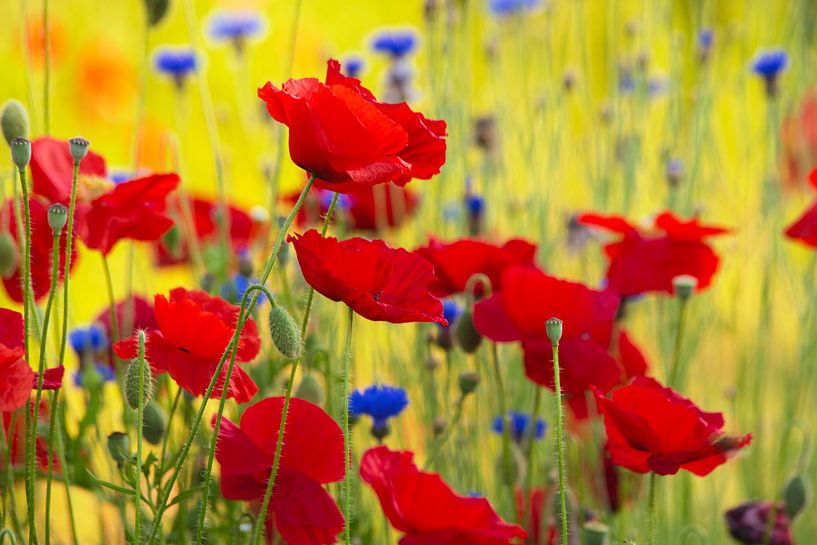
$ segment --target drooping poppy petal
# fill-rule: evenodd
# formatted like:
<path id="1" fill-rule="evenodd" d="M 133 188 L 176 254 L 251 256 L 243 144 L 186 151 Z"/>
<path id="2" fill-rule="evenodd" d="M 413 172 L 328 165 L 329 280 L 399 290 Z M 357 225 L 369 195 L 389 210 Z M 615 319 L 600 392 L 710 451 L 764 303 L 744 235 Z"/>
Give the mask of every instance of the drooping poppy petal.
<path id="1" fill-rule="evenodd" d="M 32 151 L 30 164 L 32 180 L 32 189 L 34 194 L 43 197 L 50 203 L 61 203 L 68 206 L 70 200 L 73 175 L 73 159 L 70 152 L 70 144 L 66 141 L 62 141 L 49 137 L 42 137 L 32 141 Z M 103 158 L 92 151 L 89 151 L 80 164 L 77 197 L 79 201 L 89 201 L 98 191 L 92 187 L 107 177 L 106 165 Z"/>

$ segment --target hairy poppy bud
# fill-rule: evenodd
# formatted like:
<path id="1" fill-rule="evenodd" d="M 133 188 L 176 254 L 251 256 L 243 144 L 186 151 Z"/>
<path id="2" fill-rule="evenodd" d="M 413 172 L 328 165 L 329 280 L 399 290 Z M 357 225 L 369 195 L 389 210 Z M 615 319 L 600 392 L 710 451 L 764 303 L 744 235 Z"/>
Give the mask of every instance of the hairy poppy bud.
<path id="1" fill-rule="evenodd" d="M 69 140 L 69 147 L 71 156 L 76 164 L 86 157 L 90 145 L 89 141 L 81 137 L 74 137 Z"/>
<path id="2" fill-rule="evenodd" d="M 323 405 L 324 399 L 324 390 L 320 383 L 313 373 L 304 375 L 295 392 L 295 396 L 308 401 L 319 406 Z"/>
<path id="3" fill-rule="evenodd" d="M 12 159 L 17 168 L 21 170 L 25 169 L 29 163 L 31 158 L 31 144 L 28 139 L 21 137 L 16 137 L 10 143 Z"/>
<path id="4" fill-rule="evenodd" d="M 795 474 L 787 480 L 783 488 L 782 494 L 782 498 L 785 504 L 786 511 L 790 519 L 794 519 L 805 508 L 808 503 L 809 495 L 808 484 L 801 474 Z"/>
<path id="5" fill-rule="evenodd" d="M 684 301 L 690 298 L 698 284 L 697 278 L 690 275 L 677 275 L 672 280 L 673 289 L 675 294 L 680 300 Z"/>
<path id="6" fill-rule="evenodd" d="M 137 358 L 133 360 L 126 370 L 124 385 L 124 391 L 126 400 L 129 406 L 134 410 L 141 406 L 144 408 L 152 398 L 153 394 L 154 384 L 149 364 L 146 360 Z M 141 398 L 139 388 L 140 367 L 142 378 Z"/>
<path id="7" fill-rule="evenodd" d="M 121 464 L 130 458 L 130 444 L 128 435 L 121 432 L 114 432 L 107 437 L 107 445 L 108 451 L 111 457 L 117 464 Z"/>
<path id="8" fill-rule="evenodd" d="M 2 128 L 3 135 L 9 146 L 15 138 L 27 138 L 29 133 L 29 120 L 26 110 L 20 102 L 11 98 L 3 106 L 0 116 L 0 125 Z"/>
<path id="9" fill-rule="evenodd" d="M 557 318 L 553 317 L 549 319 L 545 323 L 547 335 L 550 340 L 552 344 L 557 344 L 561 338 L 563 330 L 563 321 Z"/>
<path id="10" fill-rule="evenodd" d="M 282 355 L 289 359 L 295 359 L 300 355 L 302 341 L 300 331 L 291 315 L 282 306 L 273 304 L 270 310 L 268 323 L 272 340 L 275 346 Z"/>
<path id="11" fill-rule="evenodd" d="M 49 206 L 47 217 L 48 223 L 51 228 L 54 235 L 59 235 L 66 224 L 67 223 L 68 209 L 65 205 L 59 203 L 55 203 Z"/>
<path id="12" fill-rule="evenodd" d="M 464 310 L 455 324 L 455 335 L 460 348 L 465 352 L 469 354 L 476 352 L 480 345 L 482 340 L 481 336 L 476 330 L 473 323 L 473 311 L 469 308 Z"/>
<path id="13" fill-rule="evenodd" d="M 147 17 L 150 26 L 156 26 L 164 19 L 169 7 L 169 0 L 144 0 Z"/>
<path id="14" fill-rule="evenodd" d="M 0 233 L 0 277 L 7 279 L 16 271 L 19 260 L 18 248 L 14 240 L 9 233 L 4 231 Z"/>
<path id="15" fill-rule="evenodd" d="M 162 409 L 155 401 L 151 401 L 144 407 L 143 416 L 143 436 L 150 444 L 157 445 L 161 443 L 166 429 L 166 416 Z"/>
<path id="16" fill-rule="evenodd" d="M 471 371 L 467 371 L 460 374 L 459 379 L 459 388 L 463 397 L 473 392 L 480 382 L 480 376 L 477 372 Z"/>
<path id="17" fill-rule="evenodd" d="M 604 524 L 599 521 L 589 521 L 584 524 L 582 533 L 584 537 L 583 542 L 587 545 L 609 545 L 609 528 Z"/>

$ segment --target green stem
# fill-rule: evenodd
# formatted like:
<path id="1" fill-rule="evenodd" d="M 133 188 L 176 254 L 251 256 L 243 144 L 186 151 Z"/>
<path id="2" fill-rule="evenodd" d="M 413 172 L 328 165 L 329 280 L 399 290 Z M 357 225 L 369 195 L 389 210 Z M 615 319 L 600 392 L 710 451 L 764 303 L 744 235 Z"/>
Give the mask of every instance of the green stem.
<path id="1" fill-rule="evenodd" d="M 66 350 L 68 333 L 69 297 L 69 274 L 72 257 L 74 216 L 76 204 L 77 188 L 78 177 L 80 162 L 74 160 L 73 169 L 71 194 L 70 198 L 66 228 L 66 240 L 64 273 L 63 286 L 63 307 L 62 330 L 60 343 L 59 362 L 64 362 Z"/>
<path id="2" fill-rule="evenodd" d="M 491 351 L 492 357 L 492 364 L 496 385 L 496 392 L 501 416 L 503 424 L 502 429 L 502 481 L 509 489 L 509 497 L 513 498 L 514 479 L 511 455 L 511 440 L 510 429 L 511 425 L 507 407 L 502 376 L 499 366 L 498 348 L 497 343 L 493 342 Z"/>
<path id="3" fill-rule="evenodd" d="M 534 453 L 534 446 L 536 442 L 536 431 L 541 401 L 541 388 L 537 386 L 534 395 L 534 403 L 531 418 L 530 430 L 528 432 L 527 457 L 526 485 L 523 492 L 529 496 L 532 492 L 534 478 L 533 475 L 535 467 Z M 523 504 L 524 506 L 522 522 L 527 518 L 527 511 L 530 506 L 530 498 L 528 497 Z M 530 527 L 533 527 L 533 516 L 539 516 L 531 511 Z"/>
<path id="4" fill-rule="evenodd" d="M 655 545 L 657 537 L 657 527 L 656 504 L 656 494 L 657 482 L 656 473 L 650 473 L 648 504 L 648 530 L 647 545 Z"/>
<path id="5" fill-rule="evenodd" d="M 145 340 L 145 334 L 144 330 L 139 330 L 138 335 L 138 357 L 137 361 L 138 369 L 138 397 L 136 429 L 137 441 L 136 473 L 134 491 L 134 545 L 141 545 L 141 491 L 142 469 L 142 446 L 144 399 L 144 392 Z"/>
<path id="6" fill-rule="evenodd" d="M 49 426 L 48 475 L 46 499 L 46 543 L 49 543 L 49 534 L 53 474 L 54 454 L 56 453 L 57 459 L 64 470 L 65 475 L 63 479 L 65 483 L 69 517 L 69 521 L 74 545 L 78 545 L 79 541 L 76 529 L 76 524 L 74 516 L 69 470 L 65 464 L 64 457 L 60 452 L 61 443 L 62 429 L 57 430 L 57 426 L 59 411 L 59 389 L 54 391 L 51 400 L 52 411 L 51 412 Z"/>
<path id="7" fill-rule="evenodd" d="M 170 435 L 172 423 L 174 417 L 183 391 L 181 387 L 179 387 L 172 403 L 168 418 L 168 422 L 162 442 L 161 453 L 159 460 L 160 466 L 163 466 L 168 444 L 168 439 Z"/>
<path id="8" fill-rule="evenodd" d="M 160 531 L 162 518 L 167 508 L 169 496 L 179 476 L 183 464 L 188 454 L 197 433 L 206 408 L 206 402 L 210 397 L 219 378 L 227 358 L 236 348 L 244 325 L 251 315 L 259 296 L 256 292 L 245 310 L 239 310 L 239 318 L 232 338 L 221 357 L 217 365 L 199 408 L 194 418 L 191 429 L 179 455 L 170 479 L 165 485 L 157 509 L 148 543 L 152 545 L 158 537 Z M 315 179 L 313 174 L 309 179 L 300 196 L 279 232 L 261 278 L 258 284 L 264 285 L 268 279 L 274 265 L 287 231 L 302 206 Z M 229 383 L 231 377 L 229 372 L 224 381 L 225 389 Z M 219 431 L 217 427 L 213 430 L 214 441 Z"/>
<path id="9" fill-rule="evenodd" d="M 681 299 L 678 317 L 678 324 L 675 336 L 672 363 L 668 376 L 668 386 L 677 389 L 680 385 L 675 382 L 683 377 L 679 377 L 681 362 L 681 355 L 686 322 L 688 303 L 688 299 Z"/>
<path id="10" fill-rule="evenodd" d="M 344 447 L 345 457 L 345 472 L 343 496 L 344 506 L 343 512 L 345 521 L 344 530 L 345 545 L 351 545 L 351 513 L 352 505 L 351 501 L 352 487 L 352 452 L 348 397 L 350 389 L 350 366 L 352 358 L 352 339 L 354 311 L 350 306 L 348 312 L 347 332 L 345 346 L 345 354 L 343 372 L 344 401 L 343 408 Z"/>
<path id="11" fill-rule="evenodd" d="M 557 449 L 559 484 L 560 510 L 561 528 L 561 540 L 563 545 L 568 545 L 568 519 L 566 495 L 566 471 L 565 448 L 564 423 L 564 411 L 562 401 L 562 397 L 560 379 L 560 371 L 558 347 L 559 343 L 557 341 L 552 343 L 553 357 L 554 388 L 556 398 L 557 422 Z"/>
<path id="12" fill-rule="evenodd" d="M 428 458 L 423 468 L 424 471 L 432 468 L 436 460 L 442 451 L 447 441 L 451 434 L 451 431 L 456 428 L 461 418 L 463 405 L 466 397 L 465 395 L 461 395 L 455 404 L 455 409 L 453 417 L 450 423 L 446 428 L 442 436 L 437 441 L 433 451 Z"/>

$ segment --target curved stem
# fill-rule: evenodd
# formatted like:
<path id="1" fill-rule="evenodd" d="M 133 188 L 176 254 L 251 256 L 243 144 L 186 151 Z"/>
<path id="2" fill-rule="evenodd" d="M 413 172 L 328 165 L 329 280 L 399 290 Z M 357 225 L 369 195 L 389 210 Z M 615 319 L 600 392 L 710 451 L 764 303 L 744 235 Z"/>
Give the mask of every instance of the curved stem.
<path id="1" fill-rule="evenodd" d="M 145 379 L 144 375 L 145 357 L 145 334 L 144 330 L 139 330 L 138 335 L 138 354 L 137 358 L 138 372 L 138 397 L 136 429 L 137 439 L 137 448 L 136 473 L 134 491 L 134 545 L 141 545 L 141 491 L 142 469 L 142 439 L 143 431 L 144 395 Z"/>
<path id="2" fill-rule="evenodd" d="M 344 530 L 345 545 L 351 545 L 351 504 L 352 482 L 352 453 L 348 397 L 350 388 L 350 367 L 352 356 L 352 339 L 354 310 L 349 306 L 348 311 L 347 332 L 345 346 L 345 354 L 343 372 L 344 402 L 343 411 L 344 446 L 345 458 L 345 472 L 343 498 L 344 502 L 344 517 L 345 521 Z"/>
<path id="3" fill-rule="evenodd" d="M 561 540 L 563 545 L 568 545 L 568 518 L 566 496 L 566 471 L 565 448 L 564 425 L 564 411 L 563 407 L 560 380 L 560 371 L 558 347 L 558 342 L 552 342 L 553 358 L 554 387 L 556 398 L 557 420 L 557 443 L 559 486 L 561 530 Z"/>

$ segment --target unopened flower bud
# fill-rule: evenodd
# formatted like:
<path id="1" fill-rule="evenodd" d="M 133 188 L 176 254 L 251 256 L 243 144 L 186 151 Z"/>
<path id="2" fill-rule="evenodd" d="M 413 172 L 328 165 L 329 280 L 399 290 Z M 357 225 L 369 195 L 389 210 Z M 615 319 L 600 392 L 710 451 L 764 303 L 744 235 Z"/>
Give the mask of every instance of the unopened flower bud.
<path id="1" fill-rule="evenodd" d="M 19 170 L 25 169 L 29 163 L 31 158 L 31 144 L 28 139 L 21 137 L 16 137 L 10 143 L 12 159 Z"/>
<path id="2" fill-rule="evenodd" d="M 28 138 L 29 130 L 29 120 L 26 110 L 20 102 L 11 98 L 3 106 L 0 116 L 0 124 L 6 142 L 10 145 L 15 138 Z"/>
<path id="3" fill-rule="evenodd" d="M 74 162 L 78 163 L 86 157 L 90 145 L 89 141 L 81 137 L 74 137 L 69 140 L 69 147 L 71 156 Z"/>
<path id="4" fill-rule="evenodd" d="M 673 289 L 675 294 L 680 300 L 684 301 L 690 298 L 698 284 L 697 278 L 690 275 L 677 275 L 672 280 Z"/>
<path id="5" fill-rule="evenodd" d="M 107 437 L 107 445 L 108 451 L 111 457 L 117 464 L 121 464 L 130 458 L 130 444 L 128 435 L 121 432 L 114 432 Z"/>
<path id="6" fill-rule="evenodd" d="M 143 415 L 143 436 L 150 444 L 157 445 L 161 443 L 166 429 L 167 421 L 164 410 L 154 401 L 150 401 L 144 408 Z"/>
<path id="7" fill-rule="evenodd" d="M 55 203 L 49 206 L 47 217 L 48 223 L 52 230 L 52 232 L 55 236 L 60 234 L 67 223 L 68 209 L 65 205 L 59 203 Z"/>
<path id="8" fill-rule="evenodd" d="M 314 374 L 310 373 L 305 375 L 304 375 L 295 392 L 296 397 L 307 400 L 314 404 L 319 406 L 323 405 L 324 399 L 324 389 Z"/>
<path id="9" fill-rule="evenodd" d="M 471 308 L 464 310 L 454 325 L 455 334 L 459 347 L 466 353 L 471 354 L 477 351 L 481 343 L 482 339 L 481 335 L 477 331 L 473 323 L 473 314 Z"/>
<path id="10" fill-rule="evenodd" d="M 563 322 L 559 318 L 553 317 L 549 319 L 545 323 L 547 335 L 553 345 L 558 343 L 562 336 L 563 328 Z"/>
<path id="11" fill-rule="evenodd" d="M 141 406 L 144 408 L 153 397 L 154 384 L 149 363 L 146 360 L 137 358 L 133 360 L 127 368 L 124 383 L 124 388 L 125 398 L 129 406 L 134 410 Z M 140 397 L 140 367 L 142 384 Z"/>
<path id="12" fill-rule="evenodd" d="M 609 529 L 606 525 L 599 521 L 593 521 L 585 522 L 583 529 L 583 534 L 584 538 L 582 542 L 586 545 L 609 545 Z"/>
<path id="13" fill-rule="evenodd" d="M 807 505 L 810 496 L 808 487 L 808 483 L 801 474 L 795 474 L 787 480 L 783 488 L 782 494 L 782 498 L 785 504 L 786 511 L 790 519 L 794 519 Z"/>
<path id="14" fill-rule="evenodd" d="M 471 371 L 467 371 L 460 374 L 459 379 L 459 388 L 462 395 L 465 396 L 473 392 L 480 382 L 480 376 L 477 372 Z"/>
<path id="15" fill-rule="evenodd" d="M 0 233 L 0 276 L 4 279 L 10 278 L 17 269 L 19 261 L 19 256 L 17 244 L 8 232 L 4 231 Z"/>
<path id="16" fill-rule="evenodd" d="M 280 353 L 285 357 L 292 360 L 296 359 L 300 355 L 302 341 L 300 331 L 294 320 L 284 307 L 273 303 L 270 312 L 268 322 L 271 336 L 273 343 Z"/>
<path id="17" fill-rule="evenodd" d="M 144 0 L 147 17 L 150 26 L 155 26 L 161 22 L 167 13 L 169 6 L 169 0 Z"/>

